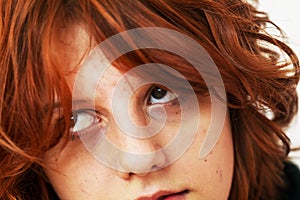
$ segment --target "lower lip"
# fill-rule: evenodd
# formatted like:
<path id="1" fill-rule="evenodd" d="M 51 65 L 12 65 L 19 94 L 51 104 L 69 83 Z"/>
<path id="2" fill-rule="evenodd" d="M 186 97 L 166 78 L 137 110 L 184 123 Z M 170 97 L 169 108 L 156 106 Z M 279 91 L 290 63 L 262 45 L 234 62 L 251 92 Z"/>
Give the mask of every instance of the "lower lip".
<path id="1" fill-rule="evenodd" d="M 165 200 L 185 200 L 185 197 L 182 195 L 173 195 L 175 196 L 170 196 L 164 199 Z"/>

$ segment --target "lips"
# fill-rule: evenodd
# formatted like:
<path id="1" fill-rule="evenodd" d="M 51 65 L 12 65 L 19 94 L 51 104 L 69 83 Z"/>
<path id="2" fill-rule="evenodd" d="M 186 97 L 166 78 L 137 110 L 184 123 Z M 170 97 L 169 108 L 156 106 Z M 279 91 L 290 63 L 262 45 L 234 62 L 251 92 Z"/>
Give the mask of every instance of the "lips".
<path id="1" fill-rule="evenodd" d="M 151 196 L 146 196 L 140 197 L 137 199 L 135 200 L 183 200 L 187 199 L 185 197 L 189 192 L 189 190 L 184 190 L 179 192 L 167 191 L 160 191 L 156 193 Z"/>

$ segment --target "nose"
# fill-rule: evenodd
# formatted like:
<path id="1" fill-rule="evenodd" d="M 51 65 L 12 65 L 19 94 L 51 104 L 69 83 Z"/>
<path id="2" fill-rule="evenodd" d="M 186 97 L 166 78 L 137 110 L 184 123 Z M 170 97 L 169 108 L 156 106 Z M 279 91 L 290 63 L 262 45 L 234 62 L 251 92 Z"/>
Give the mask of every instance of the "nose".
<path id="1" fill-rule="evenodd" d="M 145 175 L 153 171 L 159 170 L 165 166 L 167 159 L 164 150 L 160 147 L 156 145 L 153 141 L 149 140 L 142 140 L 138 141 L 132 138 L 126 140 L 126 146 L 131 146 L 131 152 L 126 151 L 122 151 L 119 156 L 119 175 L 123 178 L 128 178 L 132 174 L 141 175 Z"/>
<path id="2" fill-rule="evenodd" d="M 140 95 L 144 94 L 143 87 L 134 92 L 132 96 L 128 97 L 129 101 L 123 97 L 118 98 L 118 103 L 113 107 L 116 114 L 114 117 L 115 123 L 112 131 L 116 134 L 118 131 L 118 142 L 122 148 L 118 155 L 118 174 L 123 178 L 128 178 L 131 174 L 144 175 L 152 171 L 158 170 L 165 166 L 167 159 L 164 151 L 160 144 L 160 137 L 151 134 L 156 134 L 159 132 L 155 124 L 151 126 L 147 127 L 151 122 L 144 101 L 141 101 L 144 97 Z M 131 91 L 130 86 L 127 90 Z"/>
<path id="3" fill-rule="evenodd" d="M 164 167 L 167 162 L 167 158 L 165 153 L 160 143 L 160 137 L 156 136 L 148 138 L 139 138 L 124 134 L 121 133 L 122 145 L 125 149 L 119 153 L 119 175 L 123 178 L 128 178 L 132 174 L 141 175 L 145 175 L 150 172 L 158 170 Z M 146 126 L 149 122 L 142 105 L 138 106 L 130 106 L 131 120 L 140 125 L 136 126 Z M 137 130 L 141 131 L 138 135 L 145 135 L 149 134 L 146 128 L 143 132 L 138 127 Z M 136 129 L 131 131 L 136 132 Z"/>

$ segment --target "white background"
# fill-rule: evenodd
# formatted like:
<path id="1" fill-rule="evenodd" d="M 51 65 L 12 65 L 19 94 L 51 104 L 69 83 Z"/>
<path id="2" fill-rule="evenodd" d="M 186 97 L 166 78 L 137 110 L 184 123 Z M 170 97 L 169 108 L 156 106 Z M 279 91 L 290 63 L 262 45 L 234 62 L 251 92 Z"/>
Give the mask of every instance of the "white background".
<path id="1" fill-rule="evenodd" d="M 299 11 L 300 5 L 300 0 L 259 0 L 259 9 L 268 13 L 271 20 L 277 24 L 284 31 L 288 38 L 287 42 L 294 50 L 297 54 L 300 59 L 300 9 Z M 288 130 L 288 134 L 292 142 L 292 147 L 300 147 L 300 112 L 296 118 L 295 118 L 293 123 Z M 290 155 L 294 162 L 300 166 L 300 151 L 296 152 L 292 152 Z M 298 87 L 298 93 L 300 96 L 300 84 Z M 300 111 L 300 102 L 299 104 L 299 113 Z"/>

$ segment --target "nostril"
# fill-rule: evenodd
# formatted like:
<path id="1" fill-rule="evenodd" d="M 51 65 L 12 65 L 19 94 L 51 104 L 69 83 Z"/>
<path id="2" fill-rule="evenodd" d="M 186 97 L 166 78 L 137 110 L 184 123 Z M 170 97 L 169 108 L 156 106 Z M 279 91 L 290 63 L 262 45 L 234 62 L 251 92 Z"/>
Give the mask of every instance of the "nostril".
<path id="1" fill-rule="evenodd" d="M 133 140 L 126 140 L 128 146 L 130 145 L 143 150 L 144 151 L 148 150 L 147 151 L 150 153 L 135 153 L 124 151 L 120 152 L 120 153 L 117 160 L 118 164 L 119 171 L 128 173 L 127 174 L 127 178 L 128 176 L 137 175 L 142 176 L 154 171 L 156 171 L 162 169 L 166 164 L 167 159 L 165 153 L 162 149 L 156 150 L 154 150 L 158 148 L 156 144 L 148 141 L 138 141 L 139 143 Z"/>
<path id="2" fill-rule="evenodd" d="M 133 172 L 129 172 L 128 175 L 130 177 L 135 174 Z"/>
<path id="3" fill-rule="evenodd" d="M 157 171 L 163 168 L 165 166 L 155 165 L 153 166 L 152 166 L 150 170 L 151 172 L 156 171 Z"/>

